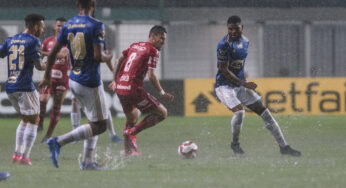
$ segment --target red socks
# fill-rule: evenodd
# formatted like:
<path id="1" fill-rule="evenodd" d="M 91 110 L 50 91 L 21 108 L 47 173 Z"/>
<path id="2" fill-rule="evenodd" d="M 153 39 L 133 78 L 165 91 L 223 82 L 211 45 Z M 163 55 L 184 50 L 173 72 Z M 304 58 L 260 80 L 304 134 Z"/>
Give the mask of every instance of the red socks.
<path id="1" fill-rule="evenodd" d="M 56 106 L 53 106 L 52 113 L 51 112 L 50 122 L 47 132 L 47 134 L 46 134 L 48 138 L 52 136 L 54 130 L 60 118 L 60 107 Z"/>
<path id="2" fill-rule="evenodd" d="M 153 114 L 149 114 L 151 115 L 146 116 L 141 122 L 136 125 L 130 130 L 131 134 L 135 135 L 142 131 L 143 130 L 151 127 L 157 124 L 163 120 L 165 118 L 159 115 Z"/>

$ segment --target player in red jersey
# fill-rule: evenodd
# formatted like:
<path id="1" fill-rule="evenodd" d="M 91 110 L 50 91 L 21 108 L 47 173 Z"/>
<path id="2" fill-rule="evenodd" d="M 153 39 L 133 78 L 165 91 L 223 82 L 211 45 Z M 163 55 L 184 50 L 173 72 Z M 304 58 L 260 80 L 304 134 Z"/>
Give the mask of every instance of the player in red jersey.
<path id="1" fill-rule="evenodd" d="M 40 114 L 39 131 L 43 129 L 43 124 L 46 111 L 46 106 L 49 99 L 52 94 L 53 98 L 53 106 L 51 114 L 49 126 L 46 134 L 41 142 L 43 142 L 48 138 L 52 136 L 54 129 L 60 118 L 60 109 L 66 95 L 67 91 L 69 88 L 68 82 L 69 78 L 68 73 L 71 67 L 70 62 L 69 52 L 67 48 L 62 48 L 57 57 L 54 65 L 52 71 L 52 83 L 50 87 L 45 88 L 40 91 Z M 43 43 L 42 51 L 42 55 L 48 56 L 49 53 L 53 47 L 56 42 L 56 39 L 59 34 L 62 27 L 65 23 L 66 19 L 61 17 L 56 19 L 56 22 L 54 26 L 55 36 L 50 37 L 46 39 Z"/>
<path id="2" fill-rule="evenodd" d="M 119 58 L 114 71 L 114 78 L 112 82 L 109 86 L 109 88 L 116 92 L 120 101 L 127 120 L 123 131 L 124 139 L 124 145 L 125 151 L 124 155 L 138 155 L 142 154 L 138 150 L 136 142 L 136 135 L 143 130 L 151 127 L 159 123 L 167 117 L 167 110 L 159 101 L 144 90 L 143 85 L 143 81 L 147 73 L 150 81 L 160 94 L 163 99 L 167 101 L 173 101 L 174 96 L 164 91 L 161 86 L 160 83 L 155 74 L 155 70 L 159 57 L 159 51 L 165 43 L 167 30 L 161 26 L 155 26 L 151 28 L 148 41 L 144 42 L 133 43 L 129 48 L 123 51 L 123 55 Z M 138 109 L 144 114 L 148 114 L 141 122 L 137 123 L 139 115 Z"/>

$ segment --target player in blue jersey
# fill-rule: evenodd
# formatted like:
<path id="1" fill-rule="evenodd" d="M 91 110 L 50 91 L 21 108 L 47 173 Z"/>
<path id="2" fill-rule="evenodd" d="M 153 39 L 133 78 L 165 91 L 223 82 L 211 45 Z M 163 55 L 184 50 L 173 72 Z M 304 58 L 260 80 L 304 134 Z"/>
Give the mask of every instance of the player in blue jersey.
<path id="1" fill-rule="evenodd" d="M 73 96 L 72 95 L 71 103 L 72 109 L 70 117 L 71 117 L 71 121 L 72 127 L 73 129 L 79 126 L 80 125 L 81 115 L 81 106 L 79 101 Z M 118 143 L 122 143 L 123 141 L 115 132 L 114 128 L 112 115 L 109 108 L 108 110 L 107 127 L 109 137 L 111 141 L 111 142 Z M 110 61 L 106 62 L 105 62 L 110 70 L 113 72 L 114 68 L 112 62 Z M 90 16 L 94 18 L 95 17 L 94 12 L 95 14 L 95 10 L 93 7 L 92 10 L 90 12 Z M 104 49 L 106 49 L 106 46 L 104 42 Z"/>
<path id="2" fill-rule="evenodd" d="M 89 170 L 99 169 L 98 164 L 94 162 L 93 155 L 96 145 L 98 139 L 97 135 L 103 133 L 106 129 L 106 120 L 108 116 L 103 86 L 100 75 L 100 62 L 107 62 L 112 59 L 112 55 L 108 51 L 103 51 L 104 37 L 105 32 L 103 23 L 89 16 L 91 11 L 97 6 L 95 0 L 78 0 L 77 4 L 79 11 L 78 15 L 68 20 L 61 30 L 56 43 L 48 57 L 47 69 L 44 78 L 40 84 L 40 88 L 50 85 L 50 81 L 51 69 L 58 51 L 65 45 L 67 45 L 71 56 L 72 69 L 69 82 L 70 89 L 74 95 L 81 104 L 83 108 L 89 123 L 78 127 L 63 135 L 49 139 L 47 142 L 50 152 L 51 160 L 55 167 L 59 168 L 58 157 L 60 153 L 60 148 L 66 144 L 83 139 L 84 139 L 84 147 L 83 160 L 81 164 L 81 170 Z"/>
<path id="3" fill-rule="evenodd" d="M 38 38 L 44 31 L 44 27 L 45 25 L 43 16 L 38 14 L 28 14 L 25 19 L 26 29 L 22 32 L 6 39 L 0 47 L 0 58 L 8 57 L 8 78 L 6 82 L 6 91 L 11 103 L 19 114 L 21 118 L 21 121 L 16 131 L 16 142 L 15 151 L 12 158 L 13 163 L 32 165 L 30 156 L 30 152 L 32 148 L 36 138 L 39 119 L 39 96 L 36 90 L 32 78 L 34 65 L 37 70 L 45 70 L 45 66 L 41 64 L 42 59 L 41 56 L 41 43 Z"/>
<path id="4" fill-rule="evenodd" d="M 228 34 L 222 38 L 217 47 L 218 71 L 216 77 L 215 89 L 217 96 L 224 105 L 234 113 L 231 122 L 232 137 L 231 148 L 236 156 L 245 156 L 244 152 L 240 146 L 239 137 L 245 113 L 244 106 L 246 106 L 257 114 L 262 118 L 265 127 L 269 130 L 276 140 L 280 148 L 281 155 L 301 156 L 301 152 L 298 151 L 291 148 L 286 142 L 278 124 L 271 114 L 268 108 L 264 106 L 260 96 L 254 91 L 257 87 L 256 83 L 252 82 L 247 82 L 244 73 L 244 68 L 248 52 L 249 40 L 242 34 L 243 26 L 241 23 L 241 18 L 235 15 L 230 17 L 229 17 L 227 22 Z"/>

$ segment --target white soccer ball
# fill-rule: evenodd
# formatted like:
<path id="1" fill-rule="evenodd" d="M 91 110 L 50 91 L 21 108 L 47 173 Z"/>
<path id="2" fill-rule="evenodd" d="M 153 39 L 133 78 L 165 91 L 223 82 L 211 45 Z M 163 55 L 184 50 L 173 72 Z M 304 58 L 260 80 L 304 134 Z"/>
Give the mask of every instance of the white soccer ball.
<path id="1" fill-rule="evenodd" d="M 198 147 L 196 143 L 190 141 L 186 141 L 181 144 L 180 145 L 178 148 L 178 154 L 185 159 L 192 159 L 196 157 L 197 157 L 198 153 Z"/>

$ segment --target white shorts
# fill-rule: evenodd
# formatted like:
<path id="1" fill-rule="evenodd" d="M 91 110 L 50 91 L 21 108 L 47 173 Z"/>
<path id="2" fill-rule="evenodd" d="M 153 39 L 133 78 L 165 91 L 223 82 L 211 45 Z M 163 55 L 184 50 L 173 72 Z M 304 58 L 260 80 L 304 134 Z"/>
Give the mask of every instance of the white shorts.
<path id="1" fill-rule="evenodd" d="M 90 122 L 95 122 L 107 119 L 108 118 L 107 107 L 105 99 L 105 95 L 104 91 L 103 84 L 97 87 L 93 88 L 87 87 L 80 84 L 70 79 L 69 82 L 70 89 L 73 94 L 78 101 L 79 101 L 82 108 L 87 118 Z"/>
<path id="2" fill-rule="evenodd" d="M 233 108 L 240 104 L 247 106 L 252 104 L 259 100 L 261 100 L 261 96 L 260 96 L 254 91 L 250 89 L 248 89 L 242 86 L 238 87 L 222 86 L 218 86 L 220 87 L 215 88 L 216 94 L 220 101 L 231 110 Z"/>
<path id="3" fill-rule="evenodd" d="M 7 94 L 10 101 L 13 106 L 18 113 L 24 115 L 35 115 L 40 113 L 40 108 L 39 95 L 37 91 L 35 90 L 31 92 L 21 92 L 9 93 Z"/>

